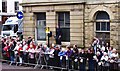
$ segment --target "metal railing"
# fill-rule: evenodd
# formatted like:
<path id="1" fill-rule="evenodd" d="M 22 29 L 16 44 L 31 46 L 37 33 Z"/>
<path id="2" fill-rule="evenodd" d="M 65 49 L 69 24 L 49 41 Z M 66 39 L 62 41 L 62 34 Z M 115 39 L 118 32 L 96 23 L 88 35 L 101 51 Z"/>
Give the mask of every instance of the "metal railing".
<path id="1" fill-rule="evenodd" d="M 76 69 L 74 69 L 74 63 L 75 63 L 79 64 L 77 66 L 77 70 L 80 70 L 79 69 L 81 64 L 83 64 L 79 61 L 81 60 L 79 60 L 76 62 L 70 58 L 66 59 L 68 60 L 65 59 L 65 66 L 61 66 L 61 64 L 58 66 L 54 65 L 52 66 L 48 64 L 50 58 L 47 58 L 49 54 L 43 54 L 41 55 L 40 53 L 38 54 L 38 53 L 34 53 L 35 56 L 37 54 L 39 55 L 37 56 L 34 57 L 37 58 L 33 60 L 36 61 L 34 63 L 30 63 L 30 59 L 28 55 L 27 57 L 28 61 L 26 62 L 24 61 L 23 56 L 18 56 L 18 58 L 21 57 L 22 59 L 22 63 L 19 61 L 17 61 L 17 57 L 14 57 L 15 60 L 13 61 L 8 60 L 10 59 L 6 60 L 5 60 L 3 55 L 3 58 L 0 60 L 4 62 L 9 62 L 9 65 L 16 64 L 14 65 L 19 66 L 19 64 L 25 65 L 29 65 L 30 67 L 30 65 L 34 66 L 34 70 L 35 69 L 39 67 L 41 69 L 45 69 L 43 68 L 50 69 L 60 69 L 62 71 L 62 70 L 66 70 L 71 71 L 71 70 L 76 70 Z M 104 71 L 104 70 L 108 71 L 115 70 L 119 71 L 120 69 L 120 59 L 116 62 L 111 63 L 109 62 L 102 62 L 100 66 L 99 63 L 94 60 L 94 65 L 95 63 L 94 67 L 94 70 L 97 71 Z M 86 58 L 85 67 L 86 68 L 84 69 L 89 70 L 88 62 Z M 53 62 L 55 62 L 55 58 L 53 58 Z M 28 51 L 27 53 L 29 53 Z M 70 62 L 70 66 L 69 64 Z"/>

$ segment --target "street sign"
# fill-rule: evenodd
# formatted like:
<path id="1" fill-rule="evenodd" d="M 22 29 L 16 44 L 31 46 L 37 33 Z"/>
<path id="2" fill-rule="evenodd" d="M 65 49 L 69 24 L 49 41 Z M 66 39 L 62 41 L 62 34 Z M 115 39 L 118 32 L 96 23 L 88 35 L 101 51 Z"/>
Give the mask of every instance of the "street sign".
<path id="1" fill-rule="evenodd" d="M 50 33 L 50 31 L 49 27 L 46 27 L 46 33 Z"/>
<path id="2" fill-rule="evenodd" d="M 23 18 L 23 14 L 20 10 L 18 13 L 17 11 L 17 17 L 18 19 L 22 19 Z"/>

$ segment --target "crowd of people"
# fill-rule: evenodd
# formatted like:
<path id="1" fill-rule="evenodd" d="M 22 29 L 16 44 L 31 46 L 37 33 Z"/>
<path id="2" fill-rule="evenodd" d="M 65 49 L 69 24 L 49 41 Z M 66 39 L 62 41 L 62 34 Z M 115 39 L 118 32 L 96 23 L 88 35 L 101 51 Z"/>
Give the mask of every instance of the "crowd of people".
<path id="1" fill-rule="evenodd" d="M 19 65 L 23 65 L 25 63 L 38 64 L 36 63 L 43 65 L 53 66 L 65 68 L 78 70 L 79 69 L 81 71 L 86 71 L 86 66 L 88 66 L 89 71 L 101 70 L 101 69 L 105 70 L 108 69 L 113 68 L 111 63 L 114 63 L 118 61 L 119 57 L 117 50 L 113 47 L 109 46 L 109 44 L 108 43 L 100 45 L 100 43 L 99 39 L 95 37 L 92 42 L 91 46 L 88 48 L 78 48 L 78 46 L 76 44 L 72 45 L 68 45 L 64 48 L 60 45 L 52 44 L 54 43 L 52 43 L 49 48 L 46 43 L 40 43 L 38 44 L 33 38 L 29 37 L 26 39 L 21 39 L 18 37 L 6 37 L 2 38 L 2 51 L 3 59 L 11 61 L 11 64 L 17 63 L 17 61 Z M 106 69 L 104 69 L 100 67 L 104 67 Z"/>

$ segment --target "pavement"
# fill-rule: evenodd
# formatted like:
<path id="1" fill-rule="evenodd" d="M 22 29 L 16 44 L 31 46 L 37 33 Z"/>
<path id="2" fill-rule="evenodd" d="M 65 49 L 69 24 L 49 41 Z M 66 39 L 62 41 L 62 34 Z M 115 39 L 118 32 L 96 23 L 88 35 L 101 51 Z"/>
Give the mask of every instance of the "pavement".
<path id="1" fill-rule="evenodd" d="M 21 66 L 11 65 L 10 67 L 10 65 L 6 63 L 1 63 L 0 61 L 0 71 L 59 71 L 57 70 L 44 69 L 39 69 L 41 68 L 34 69 L 34 67 L 29 67 Z"/>
<path id="2" fill-rule="evenodd" d="M 0 68 L 5 69 L 33 69 L 33 67 L 26 67 L 13 65 L 9 66 L 11 65 L 4 63 L 0 64 L 3 66 Z"/>

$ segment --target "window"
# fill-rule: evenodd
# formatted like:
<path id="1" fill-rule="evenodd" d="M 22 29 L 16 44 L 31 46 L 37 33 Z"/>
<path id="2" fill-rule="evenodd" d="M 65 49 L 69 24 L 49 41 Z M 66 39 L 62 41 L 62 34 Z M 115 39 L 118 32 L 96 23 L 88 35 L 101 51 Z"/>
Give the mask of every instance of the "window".
<path id="1" fill-rule="evenodd" d="M 18 30 L 18 24 L 14 25 L 14 32 L 15 34 Z"/>
<path id="2" fill-rule="evenodd" d="M 61 28 L 69 28 L 70 26 L 70 17 L 69 12 L 64 12 L 66 13 L 61 12 L 59 13 L 58 14 L 58 23 Z"/>
<path id="3" fill-rule="evenodd" d="M 110 29 L 110 23 L 108 22 L 96 22 L 96 32 L 108 31 L 109 33 Z"/>
<path id="4" fill-rule="evenodd" d="M 110 43 L 110 21 L 109 23 L 110 19 L 108 13 L 104 11 L 98 11 L 96 14 L 96 19 L 95 17 L 96 21 L 95 28 L 96 26 L 95 30 L 96 29 L 95 33 L 96 31 L 96 35 L 97 37 L 102 39 L 102 41 Z"/>
<path id="5" fill-rule="evenodd" d="M 15 2 L 14 6 L 15 4 L 14 8 L 15 6 L 15 11 L 16 13 L 19 9 L 19 2 Z"/>
<path id="6" fill-rule="evenodd" d="M 12 30 L 14 25 L 3 25 L 3 31 L 5 31 Z"/>
<path id="7" fill-rule="evenodd" d="M 36 14 L 37 18 L 37 23 L 36 21 L 37 27 L 36 26 L 37 29 L 37 40 L 46 40 L 46 30 L 45 32 L 46 24 L 46 13 L 38 13 Z"/>
<path id="8" fill-rule="evenodd" d="M 6 2 L 2 2 L 2 12 L 7 12 L 7 2 L 5 1 Z"/>
<path id="9" fill-rule="evenodd" d="M 61 36 L 62 41 L 67 42 L 71 41 L 70 40 L 70 13 L 68 12 L 59 12 L 57 13 L 58 17 L 58 25 L 60 26 L 62 34 L 62 38 Z"/>

